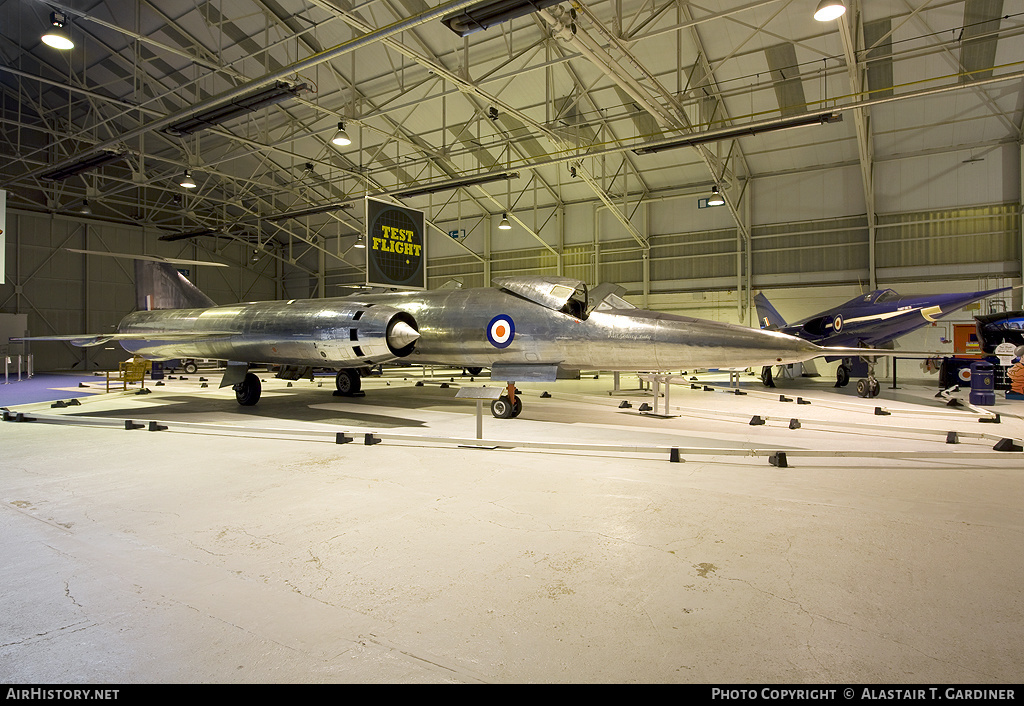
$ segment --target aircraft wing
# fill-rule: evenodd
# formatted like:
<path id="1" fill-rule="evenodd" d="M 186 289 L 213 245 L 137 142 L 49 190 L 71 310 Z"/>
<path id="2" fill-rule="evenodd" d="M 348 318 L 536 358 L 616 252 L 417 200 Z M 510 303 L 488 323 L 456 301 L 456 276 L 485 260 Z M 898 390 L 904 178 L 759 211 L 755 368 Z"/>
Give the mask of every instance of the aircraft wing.
<path id="1" fill-rule="evenodd" d="M 132 254 L 115 253 L 69 248 L 64 249 L 68 251 L 83 254 L 103 256 L 136 260 L 141 260 L 155 262 L 163 262 L 175 265 L 201 265 L 221 267 L 228 267 L 229 265 L 217 262 L 193 260 L 177 258 L 167 258 L 163 257 Z"/>
<path id="2" fill-rule="evenodd" d="M 892 349 L 851 347 L 821 346 L 824 355 L 834 358 L 861 357 L 936 357 L 945 356 L 950 354 L 936 351 L 913 351 Z"/>
<path id="3" fill-rule="evenodd" d="M 193 332 L 172 332 L 89 334 L 44 336 L 22 337 L 13 337 L 9 340 L 14 343 L 29 341 L 58 341 L 67 342 L 78 347 L 91 347 L 101 345 L 112 341 L 131 340 L 180 341 L 195 341 L 199 342 L 208 339 L 235 335 L 237 332 L 217 331 L 197 333 Z"/>

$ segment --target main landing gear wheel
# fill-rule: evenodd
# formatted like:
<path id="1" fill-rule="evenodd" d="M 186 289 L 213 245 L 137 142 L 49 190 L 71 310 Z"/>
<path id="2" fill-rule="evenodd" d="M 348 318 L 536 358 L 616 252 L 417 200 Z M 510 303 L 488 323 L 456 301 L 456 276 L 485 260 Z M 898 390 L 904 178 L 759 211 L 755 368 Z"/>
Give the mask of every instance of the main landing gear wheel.
<path id="1" fill-rule="evenodd" d="M 844 387 L 848 385 L 850 378 L 850 370 L 846 365 L 842 364 L 837 368 L 836 375 L 836 382 L 835 387 Z"/>
<path id="2" fill-rule="evenodd" d="M 858 380 L 857 387 L 858 396 L 865 398 L 873 397 L 877 397 L 880 391 L 880 387 L 878 381 L 873 378 Z"/>
<path id="3" fill-rule="evenodd" d="M 258 377 L 253 373 L 247 373 L 243 381 L 233 386 L 236 396 L 236 401 L 243 406 L 253 406 L 259 401 L 261 394 L 261 383 Z"/>
<path id="4" fill-rule="evenodd" d="M 479 376 L 482 371 L 482 367 L 468 367 L 464 370 L 471 376 Z"/>
<path id="5" fill-rule="evenodd" d="M 336 376 L 336 386 L 339 393 L 344 396 L 351 396 L 360 391 L 361 387 L 361 378 L 357 370 L 353 369 L 341 369 Z"/>

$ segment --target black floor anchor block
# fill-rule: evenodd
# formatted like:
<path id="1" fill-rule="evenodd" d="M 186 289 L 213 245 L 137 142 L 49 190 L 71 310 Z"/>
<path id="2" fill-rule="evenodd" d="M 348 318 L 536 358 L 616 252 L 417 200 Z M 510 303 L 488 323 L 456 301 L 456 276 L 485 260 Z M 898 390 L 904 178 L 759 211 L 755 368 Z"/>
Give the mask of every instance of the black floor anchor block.
<path id="1" fill-rule="evenodd" d="M 759 425 L 763 425 L 766 423 L 764 419 L 758 415 L 752 416 L 752 418 L 748 424 L 752 426 Z"/>
<path id="2" fill-rule="evenodd" d="M 993 446 L 993 450 L 1011 452 L 1019 452 L 1024 451 L 1024 447 L 1015 443 L 1011 438 L 1003 438 Z"/>
<path id="3" fill-rule="evenodd" d="M 785 452 L 776 452 L 769 457 L 769 461 L 770 465 L 782 468 L 787 468 L 788 466 L 786 454 Z"/>

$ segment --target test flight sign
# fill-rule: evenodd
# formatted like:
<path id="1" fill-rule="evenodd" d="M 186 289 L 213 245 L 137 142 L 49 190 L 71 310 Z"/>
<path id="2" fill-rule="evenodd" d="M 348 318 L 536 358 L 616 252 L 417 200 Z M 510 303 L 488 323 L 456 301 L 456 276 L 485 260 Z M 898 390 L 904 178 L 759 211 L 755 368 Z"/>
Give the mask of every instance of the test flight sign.
<path id="1" fill-rule="evenodd" d="M 370 198 L 366 198 L 366 222 L 367 284 L 371 286 L 395 287 L 424 290 L 426 286 L 425 220 L 423 212 Z"/>

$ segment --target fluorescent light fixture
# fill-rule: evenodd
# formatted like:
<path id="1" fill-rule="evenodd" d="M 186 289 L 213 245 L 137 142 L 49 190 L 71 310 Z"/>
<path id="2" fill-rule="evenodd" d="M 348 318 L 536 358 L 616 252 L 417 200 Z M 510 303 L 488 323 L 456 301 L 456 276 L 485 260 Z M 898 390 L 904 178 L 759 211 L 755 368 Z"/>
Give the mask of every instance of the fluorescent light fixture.
<path id="1" fill-rule="evenodd" d="M 504 172 L 500 173 L 444 181 L 389 193 L 389 195 L 400 198 L 410 198 L 416 196 L 436 193 L 442 191 L 478 185 L 519 178 L 519 172 Z"/>
<path id="2" fill-rule="evenodd" d="M 723 197 L 720 193 L 718 185 L 712 187 L 712 195 L 708 198 L 707 202 L 708 206 L 722 206 L 725 202 Z"/>
<path id="3" fill-rule="evenodd" d="M 671 149 L 696 146 L 702 144 L 730 139 L 743 136 L 750 136 L 792 128 L 838 122 L 842 122 L 842 114 L 835 112 L 812 114 L 786 119 L 749 124 L 745 126 L 733 128 L 728 128 L 696 134 L 676 140 L 668 140 L 651 144 L 646 147 L 637 148 L 632 150 L 637 155 L 651 154 Z"/>
<path id="4" fill-rule="evenodd" d="M 501 230 L 510 230 L 512 227 L 507 217 L 507 212 L 503 214 L 502 220 L 498 227 Z"/>
<path id="5" fill-rule="evenodd" d="M 179 182 L 180 186 L 187 189 L 193 189 L 197 187 L 197 186 L 192 176 L 191 171 L 186 169 L 182 177 Z"/>
<path id="6" fill-rule="evenodd" d="M 821 0 L 813 16 L 815 20 L 823 22 L 834 20 L 839 18 L 846 12 L 846 8 L 842 0 Z"/>
<path id="7" fill-rule="evenodd" d="M 295 85 L 277 80 L 274 84 L 199 112 L 172 124 L 163 129 L 165 133 L 178 137 L 188 135 L 200 130 L 227 122 L 242 115 L 291 98 L 308 89 L 308 85 L 304 83 Z"/>
<path id="8" fill-rule="evenodd" d="M 341 209 L 352 209 L 351 203 L 335 203 L 320 206 L 316 206 L 304 209 L 296 210 L 265 217 L 263 220 L 270 221 L 278 221 L 285 220 L 289 218 L 296 218 L 328 212 Z"/>
<path id="9" fill-rule="evenodd" d="M 460 37 L 464 37 L 474 32 L 488 29 L 490 27 L 546 8 L 558 4 L 559 0 L 483 0 L 483 1 L 452 13 L 442 18 L 441 22 Z"/>
<path id="10" fill-rule="evenodd" d="M 51 28 L 46 33 L 42 35 L 41 40 L 46 44 L 54 48 L 61 50 L 70 50 L 75 46 L 68 33 L 64 28 L 68 18 L 63 13 L 57 12 L 51 12 L 50 17 Z"/>
<path id="11" fill-rule="evenodd" d="M 209 236 L 221 236 L 225 235 L 222 231 L 211 228 L 204 229 L 181 233 L 164 235 L 159 237 L 159 241 L 172 242 L 191 238 Z"/>
<path id="12" fill-rule="evenodd" d="M 40 178 L 50 181 L 60 181 L 72 176 L 86 172 L 125 158 L 126 153 L 102 150 L 94 154 L 89 155 L 67 165 L 41 174 Z"/>
<path id="13" fill-rule="evenodd" d="M 338 122 L 338 130 L 331 141 L 334 145 L 341 146 L 348 146 L 352 142 L 346 131 L 344 122 Z"/>

